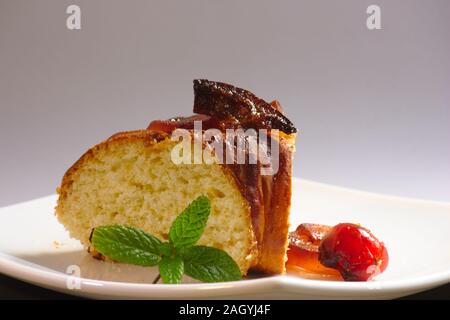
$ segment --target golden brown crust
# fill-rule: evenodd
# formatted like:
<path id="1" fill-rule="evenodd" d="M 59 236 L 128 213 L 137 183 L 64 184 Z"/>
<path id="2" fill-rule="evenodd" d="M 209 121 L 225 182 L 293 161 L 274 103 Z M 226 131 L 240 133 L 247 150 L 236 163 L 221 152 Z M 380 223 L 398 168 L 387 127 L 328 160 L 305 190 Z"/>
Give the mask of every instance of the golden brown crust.
<path id="1" fill-rule="evenodd" d="M 288 244 L 288 236 L 291 196 L 292 164 L 292 154 L 294 150 L 295 135 L 282 135 L 281 134 L 278 141 L 279 147 L 279 171 L 274 175 L 261 175 L 261 166 L 258 164 L 252 165 L 248 164 L 236 165 L 238 164 L 226 165 L 233 173 L 241 192 L 250 204 L 251 208 L 253 225 L 258 247 L 258 259 L 255 260 L 252 266 L 252 270 L 273 274 L 285 273 L 285 268 L 286 252 Z"/>
<path id="2" fill-rule="evenodd" d="M 265 197 L 264 214 L 264 235 L 260 247 L 260 253 L 258 261 L 254 268 L 259 271 L 276 274 L 285 272 L 286 251 L 288 244 L 288 236 L 292 183 L 292 154 L 295 147 L 281 137 L 280 142 L 279 171 L 273 176 L 264 176 L 263 191 Z"/>
<path id="3" fill-rule="evenodd" d="M 82 166 L 84 162 L 94 158 L 96 153 L 103 148 L 107 148 L 110 143 L 120 141 L 127 143 L 134 140 L 142 140 L 147 141 L 150 145 L 161 141 L 170 136 L 166 133 L 158 131 L 144 130 L 136 130 L 134 131 L 120 132 L 113 135 L 109 138 L 91 148 L 86 152 L 67 170 L 62 179 L 61 186 L 56 190 L 59 195 L 58 204 L 55 212 L 57 216 L 60 209 L 60 203 L 62 203 L 67 196 L 67 191 L 70 190 L 71 183 L 72 185 L 74 173 Z"/>

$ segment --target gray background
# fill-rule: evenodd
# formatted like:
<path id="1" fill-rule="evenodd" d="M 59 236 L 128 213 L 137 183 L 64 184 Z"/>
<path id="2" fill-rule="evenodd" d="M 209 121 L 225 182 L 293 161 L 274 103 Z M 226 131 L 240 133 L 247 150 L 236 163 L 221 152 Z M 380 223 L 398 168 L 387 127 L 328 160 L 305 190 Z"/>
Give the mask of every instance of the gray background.
<path id="1" fill-rule="evenodd" d="M 65 170 L 90 146 L 117 131 L 145 127 L 151 119 L 190 114 L 193 100 L 191 79 L 200 77 L 229 82 L 251 90 L 263 98 L 280 100 L 288 115 L 300 129 L 294 175 L 323 182 L 387 194 L 450 201 L 450 1 L 297 1 L 198 1 L 12 1 L 0 0 L 0 206 L 53 193 Z M 66 6 L 77 3 L 82 8 L 82 31 L 66 30 Z M 366 28 L 366 7 L 374 2 L 382 8 L 382 30 L 370 31 Z"/>

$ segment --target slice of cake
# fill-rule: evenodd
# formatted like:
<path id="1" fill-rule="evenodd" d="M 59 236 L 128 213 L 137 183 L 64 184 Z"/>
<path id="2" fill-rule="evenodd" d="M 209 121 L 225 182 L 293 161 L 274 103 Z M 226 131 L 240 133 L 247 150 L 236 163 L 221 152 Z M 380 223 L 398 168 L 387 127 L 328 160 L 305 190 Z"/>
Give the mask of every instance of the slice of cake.
<path id="1" fill-rule="evenodd" d="M 292 159 L 296 129 L 282 113 L 278 102 L 268 104 L 247 91 L 226 84 L 197 79 L 194 83 L 195 100 L 194 107 L 195 116 L 152 122 L 147 129 L 116 134 L 87 151 L 66 173 L 58 190 L 59 196 L 56 212 L 57 217 L 74 238 L 78 239 L 88 248 L 90 244 L 89 237 L 92 229 L 97 226 L 116 224 L 135 226 L 166 241 L 172 221 L 191 201 L 201 195 L 207 195 L 211 202 L 211 213 L 204 233 L 198 243 L 225 250 L 237 263 L 244 276 L 249 269 L 270 273 L 283 273 L 285 269 L 286 250 L 288 243 L 289 211 L 290 207 Z M 195 120 L 202 125 L 202 133 L 210 129 L 225 133 L 227 129 L 265 129 L 275 145 L 266 145 L 271 156 L 277 151 L 277 170 L 271 174 L 263 173 L 268 164 L 261 161 L 240 163 L 235 156 L 231 162 L 219 162 L 207 163 L 202 159 L 205 150 L 211 151 L 210 146 L 203 140 L 200 145 L 201 153 L 190 155 L 192 161 L 188 163 L 174 161 L 174 151 L 181 145 L 171 134 L 177 129 L 184 129 L 190 137 L 193 148 L 198 134 L 195 130 Z M 231 150 L 239 149 L 238 143 L 233 140 Z M 245 149 L 247 160 L 253 151 Z M 211 156 L 217 160 L 219 156 L 216 151 Z M 224 140 L 222 144 L 230 147 L 230 143 Z"/>

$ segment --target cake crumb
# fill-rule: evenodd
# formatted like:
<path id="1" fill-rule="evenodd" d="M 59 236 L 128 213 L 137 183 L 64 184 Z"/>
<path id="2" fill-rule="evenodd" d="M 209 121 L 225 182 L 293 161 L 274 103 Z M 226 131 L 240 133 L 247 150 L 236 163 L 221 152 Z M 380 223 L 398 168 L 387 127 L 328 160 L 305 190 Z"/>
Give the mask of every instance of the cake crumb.
<path id="1" fill-rule="evenodd" d="M 57 249 L 61 248 L 63 245 L 58 241 L 54 240 L 53 243 L 54 248 Z"/>

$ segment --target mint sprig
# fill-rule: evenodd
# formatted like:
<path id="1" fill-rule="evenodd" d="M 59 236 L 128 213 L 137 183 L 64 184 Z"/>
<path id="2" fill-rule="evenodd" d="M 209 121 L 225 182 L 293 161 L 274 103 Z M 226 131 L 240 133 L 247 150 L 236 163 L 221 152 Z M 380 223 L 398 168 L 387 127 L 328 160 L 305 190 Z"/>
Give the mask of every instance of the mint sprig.
<path id="1" fill-rule="evenodd" d="M 205 196 L 200 196 L 191 203 L 174 221 L 169 232 L 169 241 L 164 242 L 140 229 L 128 226 L 117 225 L 101 226 L 93 229 L 91 241 L 95 249 L 105 256 L 115 261 L 144 266 L 154 266 L 158 265 L 161 278 L 164 283 L 176 284 L 181 282 L 182 275 L 186 274 L 195 279 L 205 282 L 217 282 L 241 280 L 241 273 L 237 264 L 225 251 L 212 247 L 195 245 L 202 235 L 205 229 L 211 208 L 210 200 Z"/>

